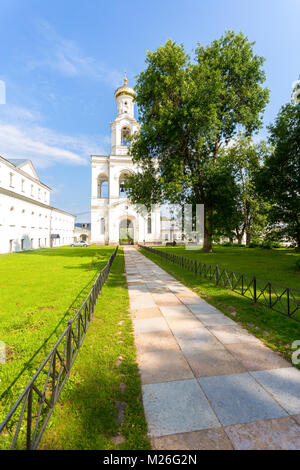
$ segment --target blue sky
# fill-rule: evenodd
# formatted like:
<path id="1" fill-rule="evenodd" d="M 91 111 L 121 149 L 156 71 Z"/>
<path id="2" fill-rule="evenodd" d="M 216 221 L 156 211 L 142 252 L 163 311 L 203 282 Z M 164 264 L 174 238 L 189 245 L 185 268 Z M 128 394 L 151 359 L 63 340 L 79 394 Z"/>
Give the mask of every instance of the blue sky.
<path id="1" fill-rule="evenodd" d="M 113 96 L 115 88 L 122 84 L 125 68 L 130 86 L 135 84 L 135 77 L 145 66 L 146 51 L 155 49 L 170 38 L 178 43 L 183 43 L 187 52 L 192 56 L 197 42 L 205 45 L 222 35 L 226 29 L 244 32 L 255 44 L 254 48 L 256 53 L 265 57 L 266 84 L 271 90 L 270 100 L 264 116 L 265 125 L 273 120 L 282 104 L 290 100 L 292 84 L 300 75 L 300 0 L 139 0 L 85 0 L 0 0 L 0 79 L 6 83 L 6 104 L 0 104 L 0 155 L 7 158 L 30 158 L 36 166 L 41 180 L 53 188 L 51 201 L 53 205 L 76 214 L 86 213 L 79 217 L 78 221 L 89 220 L 90 190 L 90 170 L 89 159 L 91 154 L 108 154 L 110 145 L 110 122 L 115 118 L 116 108 Z M 262 137 L 267 131 L 261 130 Z"/>

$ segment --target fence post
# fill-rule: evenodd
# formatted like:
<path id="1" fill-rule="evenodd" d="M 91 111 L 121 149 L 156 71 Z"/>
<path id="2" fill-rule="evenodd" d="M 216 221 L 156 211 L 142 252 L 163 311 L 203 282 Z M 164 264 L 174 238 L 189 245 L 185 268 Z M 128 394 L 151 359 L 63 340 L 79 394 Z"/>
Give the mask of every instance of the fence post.
<path id="1" fill-rule="evenodd" d="M 286 288 L 287 296 L 287 306 L 288 316 L 290 316 L 290 288 Z"/>
<path id="2" fill-rule="evenodd" d="M 26 446 L 27 450 L 31 450 L 31 434 L 32 414 L 32 388 L 31 386 L 29 392 L 28 396 L 27 413 L 27 427 Z"/>
<path id="3" fill-rule="evenodd" d="M 55 402 L 56 395 L 55 390 L 56 369 L 56 350 L 55 348 L 54 355 L 52 361 L 52 386 L 51 403 L 52 407 L 54 406 Z"/>
<path id="4" fill-rule="evenodd" d="M 253 279 L 253 296 L 254 304 L 256 304 L 257 298 L 257 283 L 256 276 L 254 276 Z"/>
<path id="5" fill-rule="evenodd" d="M 68 324 L 67 343 L 67 352 L 66 365 L 68 375 L 70 373 L 71 365 L 71 348 L 72 330 L 72 323 L 69 319 Z"/>

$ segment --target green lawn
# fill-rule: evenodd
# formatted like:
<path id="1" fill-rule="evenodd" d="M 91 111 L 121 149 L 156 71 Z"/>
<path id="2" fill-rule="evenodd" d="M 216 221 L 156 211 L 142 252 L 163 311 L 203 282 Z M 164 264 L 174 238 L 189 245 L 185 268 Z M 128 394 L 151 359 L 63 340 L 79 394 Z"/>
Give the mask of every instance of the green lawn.
<path id="1" fill-rule="evenodd" d="M 293 341 L 300 340 L 300 323 L 286 317 L 259 304 L 255 305 L 249 300 L 227 289 L 215 286 L 211 281 L 199 277 L 164 259 L 145 250 L 140 249 L 142 253 L 186 285 L 190 287 L 202 297 L 225 314 L 243 326 L 274 350 L 281 352 L 290 361 L 293 352 L 292 345 Z M 243 272 L 293 287 L 299 287 L 300 276 L 293 267 L 297 254 L 291 250 L 271 250 L 223 247 L 215 247 L 215 253 L 209 254 L 186 250 L 181 247 L 160 248 L 184 256 L 198 259 L 211 264 L 217 264 Z"/>
<path id="2" fill-rule="evenodd" d="M 64 247 L 52 249 L 45 249 L 4 255 L 0 255 L 0 340 L 6 343 L 6 364 L 0 366 L 0 390 L 1 404 L 0 419 L 4 415 L 21 392 L 66 327 L 68 319 L 72 318 L 88 293 L 95 278 L 100 269 L 104 267 L 115 247 L 99 247 L 91 246 L 87 248 L 75 247 Z"/>
<path id="3" fill-rule="evenodd" d="M 128 310 L 129 304 L 128 293 L 124 271 L 124 262 L 123 251 L 120 247 L 118 253 L 112 266 L 111 273 L 98 301 L 94 315 L 83 344 L 62 394 L 48 425 L 39 447 L 41 449 L 88 449 L 93 450 L 118 449 L 149 449 L 150 445 L 146 437 L 147 428 L 141 398 L 141 384 L 137 366 L 132 325 Z"/>
<path id="4" fill-rule="evenodd" d="M 233 247 L 214 246 L 214 253 L 204 253 L 199 250 L 189 250 L 181 246 L 176 247 L 155 247 L 178 255 L 196 259 L 207 264 L 218 265 L 232 271 L 247 274 L 291 288 L 300 289 L 300 272 L 295 271 L 295 261 L 300 258 L 300 254 L 291 249 L 273 249 L 271 250 L 259 248 Z"/>
<path id="5" fill-rule="evenodd" d="M 129 302 L 124 267 L 123 249 L 119 250 L 113 263 L 109 277 L 98 300 L 93 318 L 77 358 L 40 443 L 39 449 L 149 449 L 150 445 L 146 437 L 147 428 L 141 398 L 141 384 L 137 366 L 132 325 L 128 310 Z M 0 337 L 9 346 L 7 363 L 0 366 L 1 380 L 1 418 L 3 418 L 66 327 L 68 319 L 73 317 L 88 293 L 100 269 L 104 267 L 116 247 L 103 247 L 73 248 L 61 248 L 0 256 L 0 283 L 4 295 L 0 299 L 1 330 Z M 0 439 L 0 449 L 8 449 L 11 438 L 6 429 Z M 14 429 L 17 417 L 11 420 L 9 428 Z M 18 443 L 17 448 L 23 447 Z"/>

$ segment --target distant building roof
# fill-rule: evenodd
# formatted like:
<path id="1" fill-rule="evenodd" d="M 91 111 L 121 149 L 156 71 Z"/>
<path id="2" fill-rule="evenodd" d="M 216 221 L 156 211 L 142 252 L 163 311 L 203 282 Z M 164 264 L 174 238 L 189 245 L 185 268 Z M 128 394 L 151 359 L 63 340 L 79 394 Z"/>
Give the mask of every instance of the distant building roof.
<path id="1" fill-rule="evenodd" d="M 0 156 L 0 160 L 7 162 L 15 167 L 16 167 L 17 171 L 20 171 L 26 174 L 31 179 L 36 181 L 43 186 L 48 189 L 51 190 L 51 188 L 45 184 L 41 182 L 33 164 L 31 160 L 30 159 L 6 158 L 4 158 L 1 154 Z M 29 166 L 30 170 L 28 172 L 28 168 Z"/>
<path id="2" fill-rule="evenodd" d="M 87 223 L 83 222 L 84 223 L 75 223 L 75 227 L 78 228 L 84 228 L 88 230 L 90 230 L 91 226 L 91 223 Z"/>
<path id="3" fill-rule="evenodd" d="M 13 165 L 17 167 L 24 164 L 24 163 L 29 162 L 31 161 L 27 159 L 7 159 L 7 161 L 8 161 L 13 164 Z"/>

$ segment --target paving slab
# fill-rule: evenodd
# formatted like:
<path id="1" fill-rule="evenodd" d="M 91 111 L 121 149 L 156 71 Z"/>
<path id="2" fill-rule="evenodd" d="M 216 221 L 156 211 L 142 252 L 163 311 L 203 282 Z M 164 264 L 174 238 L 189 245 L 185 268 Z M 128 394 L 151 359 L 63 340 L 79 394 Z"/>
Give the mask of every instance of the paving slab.
<path id="1" fill-rule="evenodd" d="M 170 331 L 169 329 L 165 331 L 156 331 L 154 335 L 152 332 L 141 333 L 135 334 L 135 342 L 138 353 L 150 352 L 155 351 L 174 351 L 172 350 L 180 351 L 179 345 Z"/>
<path id="2" fill-rule="evenodd" d="M 165 289 L 162 285 L 161 287 L 148 287 L 149 291 L 150 292 L 152 293 L 150 294 L 162 294 L 171 293 L 171 291 L 166 288 Z"/>
<path id="3" fill-rule="evenodd" d="M 165 271 L 163 270 L 164 271 L 160 273 L 160 278 L 166 281 L 177 281 L 174 277 L 170 275 Z"/>
<path id="4" fill-rule="evenodd" d="M 250 372 L 253 377 L 268 391 L 289 414 L 300 414 L 300 371 L 292 366 L 287 368 L 283 368 L 263 371 Z"/>
<path id="5" fill-rule="evenodd" d="M 240 450 L 300 450 L 300 428 L 291 417 L 284 417 L 282 418 L 274 419 L 236 425 L 225 427 L 226 432 L 235 449 Z"/>
<path id="6" fill-rule="evenodd" d="M 127 277 L 127 281 L 132 281 L 130 282 L 138 281 L 142 280 L 142 276 L 134 275 L 127 274 L 126 277 Z"/>
<path id="7" fill-rule="evenodd" d="M 222 314 L 218 314 L 214 313 L 213 314 L 209 313 L 199 313 L 195 314 L 196 318 L 200 321 L 205 325 L 208 326 L 223 325 L 228 326 L 226 325 L 231 325 L 235 326 L 236 324 L 234 321 Z"/>
<path id="8" fill-rule="evenodd" d="M 210 402 L 220 421 L 224 426 L 229 425 L 282 417 L 288 415 L 263 388 L 259 385 L 249 373 L 242 373 L 240 374 L 224 375 L 220 376 L 199 378 L 198 380 Z"/>
<path id="9" fill-rule="evenodd" d="M 130 305 L 137 302 L 145 304 L 147 302 L 153 303 L 153 300 L 151 296 L 151 294 L 148 290 L 148 292 L 129 292 L 129 295 Z"/>
<path id="10" fill-rule="evenodd" d="M 152 282 L 146 282 L 146 285 L 148 289 L 159 289 L 157 288 L 163 289 L 168 292 L 170 292 L 166 287 L 164 284 L 164 281 L 156 280 L 158 281 Z"/>
<path id="11" fill-rule="evenodd" d="M 188 317 L 185 315 L 181 316 L 183 317 L 166 317 L 167 322 L 169 326 L 173 333 L 174 335 L 177 331 L 181 332 L 183 328 L 188 331 L 189 330 L 198 329 L 200 325 L 201 326 L 202 326 L 199 320 L 192 316 Z"/>
<path id="12" fill-rule="evenodd" d="M 155 437 L 151 438 L 151 445 L 154 450 L 232 450 L 233 447 L 223 428 L 214 428 L 197 431 L 182 433 L 159 437 Z"/>
<path id="13" fill-rule="evenodd" d="M 217 309 L 213 306 L 207 303 L 205 300 L 201 299 L 201 302 L 197 304 L 190 304 L 189 308 L 195 315 L 202 314 L 224 314 L 219 310 Z"/>
<path id="14" fill-rule="evenodd" d="M 162 293 L 153 293 L 152 295 L 153 299 L 157 306 L 179 305 L 181 305 L 181 303 L 179 299 L 172 293 L 160 292 Z"/>
<path id="15" fill-rule="evenodd" d="M 189 330 L 189 329 L 198 328 L 201 324 L 190 311 L 190 310 L 183 305 L 176 306 L 160 307 L 160 309 L 166 320 L 169 326 L 172 331 L 178 330 L 180 331 L 184 329 Z"/>
<path id="16" fill-rule="evenodd" d="M 187 287 L 180 283 L 178 283 L 177 281 L 172 283 L 168 282 L 166 283 L 166 287 L 172 292 L 176 294 L 185 292 L 189 292 L 191 290 L 187 288 Z"/>
<path id="17" fill-rule="evenodd" d="M 206 329 L 203 324 L 203 327 L 188 330 L 184 329 L 180 330 L 175 330 L 174 335 L 176 339 L 184 354 L 187 352 L 198 351 L 206 351 L 210 350 L 219 349 L 225 350 L 224 346 Z"/>
<path id="18" fill-rule="evenodd" d="M 198 385 L 196 380 L 182 380 L 180 381 L 169 382 L 154 384 L 147 384 L 142 386 L 144 408 L 148 423 L 149 436 L 161 436 L 187 432 L 215 427 L 219 427 L 220 424 L 210 406 L 208 401 Z"/>
<path id="19" fill-rule="evenodd" d="M 159 318 L 154 317 L 154 318 L 139 319 L 133 320 L 134 329 L 136 333 L 154 332 L 161 331 L 169 331 L 169 328 L 164 318 L 163 317 Z"/>
<path id="20" fill-rule="evenodd" d="M 200 352 L 197 351 L 187 352 L 184 355 L 194 373 L 197 378 L 202 377 L 222 375 L 226 375 L 244 372 L 246 371 L 242 364 L 236 360 L 234 356 L 227 351 L 222 349 L 223 350 L 211 350 L 207 352 L 204 351 Z"/>
<path id="21" fill-rule="evenodd" d="M 157 306 L 152 297 L 150 293 L 149 294 L 145 294 L 142 296 L 135 297 L 134 300 L 131 300 L 130 298 L 130 308 L 133 310 L 144 308 L 153 308 L 157 307 Z"/>
<path id="22" fill-rule="evenodd" d="M 188 317 L 194 316 L 191 312 L 186 306 L 181 304 L 182 305 L 168 306 L 159 306 L 160 310 L 165 317 L 182 317 L 180 316 L 185 315 Z"/>
<path id="23" fill-rule="evenodd" d="M 194 376 L 188 364 L 180 350 L 175 350 L 171 351 L 167 350 L 162 350 L 158 351 L 148 351 L 138 354 L 138 361 L 141 378 L 143 384 L 159 383 L 194 378 Z"/>
<path id="24" fill-rule="evenodd" d="M 127 279 L 127 284 L 128 286 L 132 285 L 145 284 L 145 280 L 143 279 L 133 280 Z"/>
<path id="25" fill-rule="evenodd" d="M 188 290 L 183 292 L 177 293 L 176 292 L 176 296 L 181 300 L 187 298 L 198 298 L 199 296 L 194 292 L 190 290 Z"/>
<path id="26" fill-rule="evenodd" d="M 247 370 L 257 371 L 260 370 L 273 369 L 286 367 L 290 367 L 290 363 L 284 359 L 281 355 L 273 351 L 267 347 L 262 344 L 258 343 L 241 343 L 237 344 L 229 344 L 225 346 Z"/>
<path id="27" fill-rule="evenodd" d="M 248 332 L 244 329 L 237 325 L 235 326 L 229 326 L 223 325 L 225 326 L 210 326 L 209 328 L 210 332 L 218 338 L 222 343 L 226 344 L 230 344 L 246 342 L 254 342 L 262 344 L 260 340 Z"/>
<path id="28" fill-rule="evenodd" d="M 204 304 L 209 305 L 207 304 L 206 304 L 205 300 L 198 296 L 196 297 L 185 297 L 181 298 L 182 303 L 183 303 L 188 306 Z"/>
<path id="29" fill-rule="evenodd" d="M 162 317 L 162 314 L 159 308 L 158 307 L 155 307 L 151 308 L 145 308 L 141 309 L 131 310 L 132 318 L 135 319 L 142 319 L 158 317 Z"/>
<path id="30" fill-rule="evenodd" d="M 295 414 L 297 415 L 292 415 L 292 417 L 297 423 L 298 424 L 300 425 L 300 414 Z"/>
<path id="31" fill-rule="evenodd" d="M 133 284 L 129 285 L 128 286 L 128 290 L 129 296 L 133 294 L 142 294 L 149 293 L 149 290 L 145 284 Z"/>

